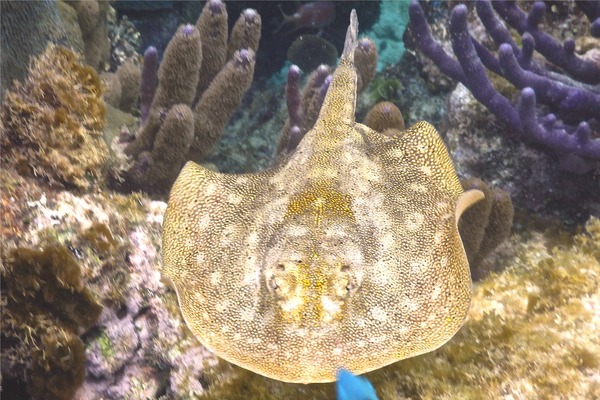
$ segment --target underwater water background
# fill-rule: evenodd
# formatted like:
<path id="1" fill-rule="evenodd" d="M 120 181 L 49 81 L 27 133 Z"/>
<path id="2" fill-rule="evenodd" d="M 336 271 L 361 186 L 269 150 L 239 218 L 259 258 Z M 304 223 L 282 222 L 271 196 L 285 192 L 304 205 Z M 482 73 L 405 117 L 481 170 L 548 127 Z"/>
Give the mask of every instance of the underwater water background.
<path id="1" fill-rule="evenodd" d="M 470 308 L 463 326 L 446 344 L 428 353 L 399 361 L 364 374 L 380 399 L 474 398 L 478 399 L 600 399 L 600 92 L 600 1 L 514 1 L 336 1 L 332 2 L 222 1 L 4 1 L 0 2 L 1 34 L 0 205 L 1 253 L 1 397 L 9 399 L 352 399 L 352 390 L 341 396 L 334 382 L 301 384 L 271 379 L 228 362 L 202 345 L 183 318 L 176 292 L 163 277 L 163 220 L 171 187 L 185 163 L 193 160 L 209 170 L 239 176 L 278 168 L 288 162 L 315 125 L 343 51 L 351 10 L 358 15 L 361 56 L 354 57 L 359 83 L 355 111 L 356 121 L 392 138 L 422 120 L 437 129 L 464 189 L 482 189 L 490 200 L 487 210 L 465 213 L 458 228 L 473 279 Z M 202 31 L 196 24 L 204 7 L 215 14 Z M 229 248 L 212 242 L 208 248 Z M 359 379 L 348 387 L 362 387 Z M 425 41 L 428 31 L 435 42 Z"/>

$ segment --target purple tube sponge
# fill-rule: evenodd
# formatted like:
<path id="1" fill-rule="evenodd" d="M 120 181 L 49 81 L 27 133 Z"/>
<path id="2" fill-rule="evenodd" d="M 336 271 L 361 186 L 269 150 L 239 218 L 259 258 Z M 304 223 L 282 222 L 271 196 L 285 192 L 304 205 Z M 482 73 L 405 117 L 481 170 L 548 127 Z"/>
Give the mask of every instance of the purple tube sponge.
<path id="1" fill-rule="evenodd" d="M 453 50 L 456 55 L 461 54 L 458 58 L 461 67 L 464 72 L 464 80 L 463 84 L 472 92 L 473 96 L 489 109 L 503 116 L 510 127 L 517 130 L 521 131 L 521 124 L 516 110 L 510 102 L 498 92 L 494 88 L 488 78 L 484 67 L 473 45 L 473 41 L 468 31 L 467 24 L 467 17 L 468 11 L 466 5 L 460 4 L 452 9 L 450 24 L 450 31 Z"/>
<path id="2" fill-rule="evenodd" d="M 285 91 L 286 104 L 291 126 L 299 127 L 303 124 L 304 115 L 301 102 L 300 80 L 301 74 L 300 68 L 296 65 L 291 65 L 288 70 Z"/>
<path id="3" fill-rule="evenodd" d="M 470 36 L 467 25 L 468 10 L 465 5 L 459 4 L 452 9 L 449 29 L 452 46 L 456 59 L 447 54 L 439 43 L 432 38 L 422 8 L 417 0 L 413 0 L 409 10 L 411 25 L 417 44 L 421 51 L 437 65 L 443 73 L 460 82 L 468 88 L 476 99 L 484 105 L 499 119 L 506 123 L 510 130 L 517 132 L 524 138 L 554 151 L 563 159 L 568 158 L 573 165 L 573 159 L 578 159 L 577 164 L 582 165 L 594 160 L 600 160 L 600 91 L 600 64 L 578 57 L 574 51 L 574 40 L 568 40 L 563 45 L 538 27 L 545 13 L 545 5 L 541 2 L 536 2 L 529 13 L 523 12 L 514 2 L 481 0 L 475 4 L 479 18 L 491 37 L 499 48 L 497 56 Z M 522 92 L 517 106 L 499 93 L 490 82 L 486 69 L 502 76 Z M 560 73 L 549 70 L 532 59 L 533 50 L 538 51 L 549 61 L 564 72 Z M 510 33 L 498 16 L 522 34 L 522 47 L 517 46 Z M 544 116 L 538 116 L 537 103 L 546 105 L 552 111 Z"/>
<path id="4" fill-rule="evenodd" d="M 545 57 L 550 62 L 566 71 L 574 78 L 583 83 L 596 84 L 600 83 L 600 65 L 589 60 L 585 60 L 579 57 L 575 53 L 574 41 L 570 40 L 561 45 L 561 43 L 548 34 L 539 29 L 538 25 L 542 20 L 545 13 L 546 5 L 541 1 L 535 2 L 530 12 L 526 13 L 521 10 L 515 2 L 502 0 L 492 2 L 492 5 L 496 11 L 505 21 L 522 35 L 528 33 L 532 36 L 535 42 L 535 49 Z"/>

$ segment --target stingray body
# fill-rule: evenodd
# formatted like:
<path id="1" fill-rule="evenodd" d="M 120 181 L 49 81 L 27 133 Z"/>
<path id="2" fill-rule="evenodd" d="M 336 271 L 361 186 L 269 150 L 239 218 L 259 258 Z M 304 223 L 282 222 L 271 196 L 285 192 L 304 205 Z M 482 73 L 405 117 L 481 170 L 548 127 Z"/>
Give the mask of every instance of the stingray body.
<path id="1" fill-rule="evenodd" d="M 184 318 L 201 343 L 222 358 L 270 378 L 303 383 L 334 381 L 340 367 L 359 374 L 435 349 L 451 338 L 462 324 L 469 308 L 471 283 L 468 264 L 457 228 L 457 220 L 464 209 L 484 195 L 478 191 L 463 192 L 445 147 L 434 127 L 422 121 L 390 138 L 354 121 L 357 79 L 352 57 L 357 43 L 357 19 L 353 11 L 344 50 L 314 128 L 306 134 L 293 154 L 276 168 L 267 171 L 238 175 L 214 172 L 190 162 L 183 169 L 172 189 L 163 225 L 164 274 L 175 286 Z"/>

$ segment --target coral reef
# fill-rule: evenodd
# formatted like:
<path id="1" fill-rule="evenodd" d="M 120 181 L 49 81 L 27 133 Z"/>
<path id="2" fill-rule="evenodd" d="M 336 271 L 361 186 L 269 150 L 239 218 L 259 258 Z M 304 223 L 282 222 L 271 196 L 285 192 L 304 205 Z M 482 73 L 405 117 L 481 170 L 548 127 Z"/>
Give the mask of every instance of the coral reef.
<path id="1" fill-rule="evenodd" d="M 79 336 L 82 330 L 89 329 L 98 317 L 102 309 L 84 283 L 84 272 L 72 253 L 64 246 L 56 244 L 46 244 L 42 250 L 19 247 L 3 253 L 0 271 L 2 275 L 2 368 L 6 379 L 26 380 L 28 392 L 36 399 L 70 399 L 83 381 L 85 372 L 84 346 Z"/>
<path id="2" fill-rule="evenodd" d="M 108 37 L 110 45 L 110 71 L 114 69 L 131 59 L 135 59 L 139 57 L 139 50 L 141 46 L 141 36 L 132 22 L 124 15 L 117 19 L 116 11 L 113 7 L 109 7 L 108 14 Z M 116 5 L 113 2 L 112 6 Z"/>
<path id="3" fill-rule="evenodd" d="M 399 94 L 403 86 L 399 80 L 394 78 L 390 78 L 378 77 L 373 81 L 369 90 L 371 94 L 371 96 L 375 102 L 386 101 L 394 102 L 399 100 Z"/>
<path id="4" fill-rule="evenodd" d="M 211 152 L 231 115 L 240 104 L 242 98 L 252 81 L 255 59 L 254 52 L 258 44 L 261 24 L 260 17 L 253 9 L 243 11 L 232 31 L 228 45 L 227 38 L 227 14 L 225 6 L 220 0 L 212 0 L 207 2 L 195 26 L 189 25 L 181 26 L 170 42 L 160 65 L 156 90 L 152 90 L 154 78 L 153 68 L 149 65 L 142 75 L 143 100 L 142 107 L 146 110 L 149 93 L 154 92 L 153 99 L 148 111 L 148 116 L 133 142 L 117 144 L 132 161 L 111 167 L 113 185 L 122 190 L 142 189 L 150 193 L 163 194 L 168 191 L 184 162 L 188 160 L 201 161 Z M 175 117 L 182 123 L 174 128 L 166 121 L 175 121 Z M 164 168 L 167 158 L 170 168 Z M 229 53 L 231 58 L 225 59 Z"/>
<path id="5" fill-rule="evenodd" d="M 53 184 L 84 189 L 89 187 L 97 181 L 108 153 L 106 145 L 102 138 L 105 108 L 102 98 L 102 83 L 93 69 L 80 63 L 76 54 L 65 48 L 49 45 L 44 53 L 33 61 L 27 81 L 16 85 L 12 91 L 6 93 L 2 108 L 2 122 L 0 137 L 2 148 L 2 160 L 5 166 L 11 166 L 21 173 L 43 178 Z"/>
<path id="6" fill-rule="evenodd" d="M 310 74 L 302 92 L 300 88 L 301 69 L 297 66 L 291 65 L 288 70 L 285 92 L 286 105 L 288 116 L 280 133 L 277 146 L 277 154 L 279 155 L 288 153 L 294 150 L 306 132 L 311 129 L 316 121 L 324 98 L 330 83 L 332 70 L 329 66 L 325 65 L 320 66 Z"/>
<path id="7" fill-rule="evenodd" d="M 481 267 L 481 261 L 510 236 L 514 213 L 514 209 L 509 193 L 498 188 L 491 188 L 479 178 L 471 178 L 460 181 L 465 191 L 473 189 L 481 190 L 486 195 L 484 199 L 465 211 L 459 223 L 459 232 L 468 258 L 473 280 L 480 280 L 490 272 Z"/>
<path id="8" fill-rule="evenodd" d="M 569 40 L 562 45 L 538 27 L 544 15 L 546 4 L 537 1 L 527 15 L 516 4 L 503 1 L 480 1 L 476 3 L 477 12 L 481 21 L 496 44 L 499 48 L 497 57 L 484 46 L 471 37 L 467 27 L 467 8 L 463 5 L 455 6 L 451 13 L 450 32 L 453 49 L 458 61 L 450 57 L 438 43 L 431 37 L 423 11 L 417 0 L 413 0 L 410 7 L 411 25 L 419 47 L 446 74 L 467 86 L 474 96 L 507 125 L 508 129 L 528 140 L 544 146 L 558 155 L 564 168 L 572 171 L 583 172 L 595 167 L 593 161 L 600 159 L 600 137 L 596 137 L 599 123 L 596 116 L 600 114 L 600 96 L 596 87 L 600 78 L 600 65 L 575 55 L 575 41 Z M 486 68 L 506 79 L 521 91 L 520 99 L 516 107 L 492 85 L 486 73 Z M 562 74 L 553 72 L 532 58 L 534 50 L 538 51 L 551 63 L 562 70 Z M 522 48 L 518 47 L 507 29 L 496 15 L 494 11 L 521 34 Z M 551 112 L 540 116 L 535 103 L 545 104 Z"/>
<path id="9" fill-rule="evenodd" d="M 335 2 L 329 1 L 314 1 L 299 6 L 293 15 L 288 15 L 280 8 L 283 19 L 279 26 L 275 29 L 274 33 L 279 32 L 282 28 L 286 28 L 284 33 L 289 34 L 304 28 L 317 29 L 321 32 L 323 28 L 330 24 L 334 20 L 336 7 Z"/>
<path id="10" fill-rule="evenodd" d="M 101 187 L 100 172 L 108 153 L 102 138 L 104 107 L 100 82 L 92 71 L 75 62 L 69 51 L 57 47 L 32 62 L 30 79 L 18 85 L 1 107 L 0 235 L 2 238 L 2 393 L 6 398 L 73 398 L 78 400 L 155 398 L 180 400 L 189 398 L 222 399 L 336 398 L 334 384 L 297 385 L 273 381 L 227 363 L 204 348 L 189 332 L 178 310 L 175 294 L 160 281 L 162 216 L 167 205 L 141 194 L 123 196 Z M 357 120 L 363 119 L 375 102 L 390 99 L 399 108 L 407 125 L 423 119 L 440 128 L 460 176 L 477 176 L 509 192 L 515 204 L 515 227 L 511 237 L 484 260 L 475 261 L 472 311 L 461 331 L 447 345 L 428 355 L 398 362 L 368 375 L 380 399 L 417 398 L 600 398 L 599 296 L 600 222 L 592 217 L 585 227 L 579 225 L 591 214 L 600 215 L 597 172 L 583 175 L 560 173 L 554 152 L 541 151 L 502 133 L 507 130 L 460 83 L 451 93 L 446 93 L 456 82 L 438 71 L 437 78 L 416 59 L 422 54 L 410 51 L 397 64 L 376 75 L 368 88 L 357 98 Z M 313 127 L 328 85 L 322 85 L 331 71 L 324 73 L 318 85 L 310 77 L 301 91 L 300 75 L 289 77 L 286 112 L 281 81 L 279 87 L 264 87 L 263 78 L 282 65 L 286 49 L 295 37 L 282 35 L 263 40 L 251 97 L 246 95 L 213 152 L 202 158 L 223 172 L 260 171 L 269 167 L 281 126 Z M 2 20 L 2 88 L 12 72 L 26 76 L 29 56 L 42 52 L 48 40 L 83 51 L 83 42 L 75 9 L 63 2 L 0 2 Z M 132 177 L 125 189 L 165 193 L 182 160 L 179 151 L 190 143 L 190 112 L 202 93 L 194 89 L 193 100 L 186 109 L 178 99 L 154 112 L 159 117 L 152 143 L 132 159 L 123 159 L 120 177 Z M 132 133 L 138 126 L 133 115 L 142 114 L 142 130 L 157 90 L 159 58 L 164 48 L 149 49 L 142 72 L 129 70 L 123 80 L 118 75 L 103 75 L 109 129 L 104 130 L 106 142 L 121 133 L 121 143 L 116 143 L 117 157 L 130 144 L 127 125 Z M 599 32 L 597 2 L 547 2 L 548 9 L 535 34 L 543 30 L 559 40 L 580 35 L 575 41 L 575 53 L 598 61 L 598 44 L 586 32 Z M 138 68 L 133 44 L 141 39 L 152 44 L 155 37 L 169 38 L 183 15 L 165 21 L 165 10 L 187 9 L 185 21 L 192 21 L 198 16 L 197 3 L 145 2 L 150 7 L 165 7 L 157 18 L 162 30 L 149 23 L 142 38 L 125 19 L 113 21 L 108 7 L 109 39 L 114 47 L 111 70 L 127 61 Z M 382 2 L 380 23 L 369 33 L 379 49 L 379 68 L 398 61 L 400 21 L 393 17 L 389 7 L 400 3 Z M 349 8 L 358 7 L 361 27 L 369 27 L 378 16 L 378 2 L 336 3 L 337 18 L 323 32 L 324 37 L 339 48 Z M 433 36 L 441 40 L 447 54 L 451 53 L 448 10 L 455 3 L 422 2 Z M 597 94 L 597 84 L 584 84 L 567 76 L 569 73 L 534 53 L 531 61 L 554 81 L 566 82 L 576 99 L 583 87 Z M 582 119 L 562 108 L 541 101 L 534 86 L 537 123 L 549 112 L 558 114 L 553 129 L 563 124 L 570 133 Z M 521 89 L 483 65 L 495 91 L 510 100 L 518 112 Z M 86 34 L 87 49 L 100 70 L 108 66 L 104 45 L 106 30 L 98 24 L 96 40 Z M 473 11 L 467 22 L 471 36 L 494 53 L 495 45 L 479 17 Z M 281 20 L 278 9 L 268 2 L 255 4 L 263 18 L 263 36 L 273 31 Z M 226 61 L 243 45 L 236 44 L 244 35 L 234 34 L 227 44 L 221 24 L 219 40 L 226 45 Z M 581 165 L 577 159 L 561 156 L 559 161 L 585 172 L 590 166 L 589 158 Z M 526 34 L 516 28 L 508 28 L 512 40 L 521 50 Z M 285 151 L 293 151 L 303 135 L 280 141 Z M 47 284 L 28 288 L 31 295 L 24 300 L 22 286 L 43 278 Z M 236 17 L 247 4 L 228 3 L 229 13 Z M 590 139 L 596 138 L 597 117 L 590 121 Z M 242 32 L 249 26 L 243 17 L 232 31 Z M 527 16 L 535 3 L 517 2 Z M 183 85 L 197 78 L 193 74 L 179 74 Z M 136 8 L 141 2 L 117 2 L 111 5 Z M 507 220 L 474 212 L 474 219 Z M 89 306 L 89 312 L 74 313 L 72 308 Z M 293 13 L 296 5 L 281 4 L 286 11 Z M 78 2 L 103 7 L 105 2 Z M 556 92 L 556 84 L 541 87 Z M 490 191 L 478 183 L 466 185 Z M 297 33 L 315 33 L 307 27 Z M 511 59 L 508 48 L 504 51 L 505 60 Z M 431 73 L 424 81 L 417 74 Z"/>
<path id="11" fill-rule="evenodd" d="M 29 398 L 21 389 L 27 386 L 28 366 L 36 366 L 25 356 L 35 349 L 29 338 L 32 333 L 38 346 L 47 346 L 49 373 L 36 369 L 36 377 L 44 378 L 46 392 L 37 398 L 47 399 L 64 397 L 52 397 L 53 383 L 65 385 L 70 400 L 158 398 L 167 392 L 175 399 L 185 399 L 191 388 L 177 383 L 176 377 L 198 382 L 200 393 L 204 372 L 216 359 L 205 350 L 198 351 L 196 341 L 189 338 L 176 307 L 177 300 L 161 281 L 158 269 L 161 225 L 165 204 L 151 201 L 139 195 L 122 196 L 107 191 L 83 195 L 41 186 L 35 179 L 22 177 L 9 170 L 0 170 L 2 216 L 3 255 L 2 278 L 2 344 L 3 398 Z M 14 310 L 13 305 L 18 307 L 14 315 L 21 316 L 30 323 L 39 322 L 35 332 L 13 331 L 6 315 Z M 27 293 L 36 295 L 16 304 L 10 296 L 20 300 L 19 289 L 37 277 L 28 266 L 36 267 L 47 283 L 40 285 L 40 281 Z M 83 293 L 90 293 L 103 307 L 101 314 L 87 312 Z M 26 255 L 41 262 L 20 263 L 11 253 Z M 29 311 L 35 312 L 38 308 L 48 316 L 31 321 Z M 77 326 L 65 317 L 70 316 L 87 324 Z M 59 321 L 60 325 L 47 324 L 48 319 Z M 179 360 L 187 360 L 189 366 L 179 364 Z M 85 367 L 85 379 L 79 388 L 82 376 Z M 17 275 L 8 275 L 6 271 L 15 271 Z M 58 255 L 50 260 L 44 255 Z M 13 367 L 12 360 L 21 362 Z M 173 385 L 168 383 L 173 374 Z M 52 381 L 51 373 L 57 373 Z M 51 273 L 58 270 L 60 275 Z"/>
<path id="12" fill-rule="evenodd" d="M 288 70 L 286 85 L 286 102 L 288 117 L 280 131 L 276 151 L 276 155 L 280 157 L 294 150 L 302 138 L 313 126 L 318 118 L 321 107 L 331 81 L 331 68 L 327 65 L 321 65 L 310 74 L 303 90 L 300 90 L 300 68 L 293 64 Z M 359 40 L 354 56 L 357 74 L 357 89 L 358 93 L 364 90 L 375 76 L 377 61 L 377 50 L 371 38 L 364 37 Z"/>
<path id="13" fill-rule="evenodd" d="M 376 131 L 391 137 L 395 134 L 387 130 L 403 131 L 405 129 L 404 120 L 401 111 L 392 103 L 385 101 L 376 104 L 371 108 L 365 117 L 363 123 L 367 126 Z"/>
<path id="14" fill-rule="evenodd" d="M 140 118 L 142 125 L 146 122 L 158 84 L 158 70 L 159 66 L 158 53 L 156 47 L 150 46 L 144 53 L 141 73 L 140 92 L 140 112 L 141 116 Z"/>
<path id="15" fill-rule="evenodd" d="M 365 34 L 374 39 L 375 48 L 379 49 L 379 56 L 376 70 L 379 72 L 383 71 L 385 67 L 396 64 L 405 51 L 402 36 L 409 22 L 408 13 L 408 9 L 409 1 L 382 0 L 379 17 L 374 25 Z"/>
<path id="16" fill-rule="evenodd" d="M 84 44 L 84 55 L 86 63 L 98 71 L 103 71 L 109 62 L 110 54 L 110 44 L 108 36 L 108 30 L 107 17 L 109 9 L 109 2 L 100 0 L 68 0 L 67 2 L 76 12 Z"/>
<path id="17" fill-rule="evenodd" d="M 141 91 L 141 76 L 142 72 L 140 68 L 133 59 L 129 59 L 119 66 L 114 73 L 105 72 L 100 75 L 104 83 L 105 89 L 103 97 L 106 102 L 119 110 L 133 114 L 136 114 L 138 110 L 138 101 Z"/>
<path id="18" fill-rule="evenodd" d="M 311 72 L 322 64 L 331 66 L 335 66 L 338 56 L 337 49 L 328 41 L 316 35 L 307 34 L 299 36 L 290 46 L 287 51 L 287 58 L 291 63 L 299 66 L 301 70 L 307 73 Z"/>
<path id="19" fill-rule="evenodd" d="M 43 52 L 49 42 L 57 43 L 65 40 L 66 34 L 55 3 L 49 1 L 30 2 L 8 1 L 0 3 L 1 33 L 1 49 L 2 53 L 1 62 L 2 78 L 0 88 L 0 98 L 2 98 L 5 90 L 9 88 L 13 80 L 22 80 L 26 77 L 30 58 Z M 36 21 L 32 25 L 29 21 Z"/>

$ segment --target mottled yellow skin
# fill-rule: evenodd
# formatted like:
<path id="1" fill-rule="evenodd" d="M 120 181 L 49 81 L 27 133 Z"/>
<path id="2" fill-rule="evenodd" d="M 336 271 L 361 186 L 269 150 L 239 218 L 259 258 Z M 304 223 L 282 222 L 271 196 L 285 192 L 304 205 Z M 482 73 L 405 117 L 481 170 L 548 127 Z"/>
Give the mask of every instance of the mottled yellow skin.
<path id="1" fill-rule="evenodd" d="M 464 195 L 448 154 L 436 130 L 422 121 L 392 139 L 355 122 L 356 74 L 353 63 L 357 24 L 353 11 L 344 52 L 329 89 L 316 125 L 303 139 L 294 154 L 276 169 L 238 176 L 214 172 L 190 162 L 183 169 L 172 190 L 165 218 L 163 235 L 164 273 L 176 287 L 184 318 L 201 343 L 224 359 L 273 379 L 304 383 L 333 381 L 341 366 L 359 374 L 435 349 L 452 337 L 462 324 L 469 307 L 471 281 L 467 261 L 455 221 L 465 207 L 481 198 L 480 192 Z"/>

